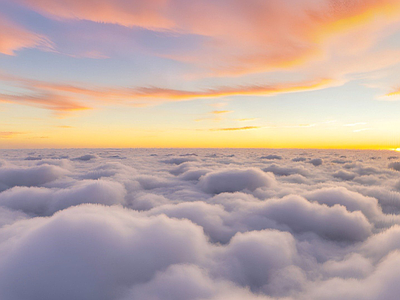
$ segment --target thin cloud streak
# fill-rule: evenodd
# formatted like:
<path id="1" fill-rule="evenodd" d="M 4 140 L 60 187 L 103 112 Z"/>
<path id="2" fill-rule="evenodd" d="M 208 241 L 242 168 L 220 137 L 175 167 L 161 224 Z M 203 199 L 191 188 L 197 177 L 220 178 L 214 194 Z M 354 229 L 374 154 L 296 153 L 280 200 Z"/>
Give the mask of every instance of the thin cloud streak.
<path id="1" fill-rule="evenodd" d="M 27 134 L 27 132 L 23 132 L 9 131 L 0 131 L 0 139 L 4 139 L 13 138 L 17 136 Z"/>
<path id="2" fill-rule="evenodd" d="M 56 91 L 68 92 L 76 94 L 80 94 L 94 97 L 111 98 L 141 99 L 143 98 L 159 100 L 173 100 L 177 101 L 190 100 L 200 98 L 218 98 L 230 96 L 261 96 L 274 95 L 284 93 L 290 93 L 315 90 L 339 84 L 332 79 L 319 79 L 319 80 L 271 85 L 256 85 L 232 87 L 224 87 L 213 89 L 209 89 L 201 91 L 192 91 L 155 87 L 124 88 L 120 89 L 112 89 L 96 90 L 64 85 L 48 85 L 36 86 L 46 89 L 52 89 Z"/>
<path id="3" fill-rule="evenodd" d="M 211 113 L 216 115 L 227 114 L 232 112 L 234 111 L 228 110 L 214 110 L 216 111 L 212 111 Z"/>
<path id="4" fill-rule="evenodd" d="M 9 21 L 0 14 L 0 54 L 11 55 L 11 56 L 16 55 L 16 51 L 26 48 L 38 48 L 44 50 L 49 50 L 53 48 L 52 42 L 46 37 L 42 35 L 34 33 L 14 23 Z"/>
<path id="5" fill-rule="evenodd" d="M 180 90 L 156 87 L 122 88 L 104 88 L 100 89 L 92 88 L 87 88 L 65 84 L 57 84 L 28 79 L 20 78 L 12 76 L 2 75 L 0 80 L 12 82 L 23 87 L 31 90 L 33 94 L 23 95 L 18 95 L 0 94 L 0 101 L 31 105 L 56 111 L 64 112 L 91 109 L 92 107 L 87 105 L 81 104 L 83 100 L 89 97 L 91 101 L 100 104 L 148 105 L 166 102 L 186 101 L 196 99 L 219 98 L 231 96 L 268 96 L 286 93 L 291 93 L 316 90 L 340 84 L 330 79 L 321 79 L 313 81 L 294 82 L 272 85 L 257 85 L 230 87 L 223 87 L 198 91 L 194 91 Z M 226 110 L 220 111 L 215 110 L 215 114 L 222 114 L 230 112 Z"/>
<path id="6" fill-rule="evenodd" d="M 257 126 L 245 126 L 243 127 L 238 127 L 224 128 L 220 128 L 208 129 L 211 131 L 235 131 L 248 130 L 259 129 L 263 127 Z"/>
<path id="7" fill-rule="evenodd" d="M 46 109 L 52 110 L 60 113 L 63 112 L 68 112 L 91 109 L 90 108 L 79 103 L 62 96 L 48 93 L 43 94 L 35 95 L 20 95 L 0 94 L 0 102 L 11 103 L 33 106 Z"/>
<path id="8" fill-rule="evenodd" d="M 398 88 L 392 92 L 389 93 L 385 95 L 385 97 L 400 96 L 400 88 Z"/>

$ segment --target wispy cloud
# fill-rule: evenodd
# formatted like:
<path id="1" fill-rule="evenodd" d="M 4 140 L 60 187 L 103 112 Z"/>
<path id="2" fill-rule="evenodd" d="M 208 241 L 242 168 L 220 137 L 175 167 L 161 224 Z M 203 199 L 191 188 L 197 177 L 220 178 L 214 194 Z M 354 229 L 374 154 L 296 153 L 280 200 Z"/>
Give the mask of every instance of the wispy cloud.
<path id="1" fill-rule="evenodd" d="M 11 138 L 13 138 L 20 135 L 27 134 L 27 132 L 23 132 L 9 131 L 0 131 L 0 139 Z"/>
<path id="2" fill-rule="evenodd" d="M 225 119 L 225 115 L 234 112 L 230 110 L 215 110 L 208 113 L 208 116 L 196 119 L 195 121 L 197 122 L 200 121 L 210 121 L 219 122 Z"/>
<path id="3" fill-rule="evenodd" d="M 361 132 L 371 130 L 371 128 L 361 128 L 363 129 L 358 129 L 352 131 L 356 133 Z"/>
<path id="4" fill-rule="evenodd" d="M 239 119 L 236 119 L 236 121 L 243 122 L 247 122 L 254 121 L 258 120 L 258 118 L 243 118 Z"/>
<path id="5" fill-rule="evenodd" d="M 85 87 L 74 85 L 53 83 L 2 75 L 0 80 L 12 82 L 32 91 L 31 94 L 18 95 L 0 94 L 0 101 L 7 102 L 14 102 L 22 104 L 33 105 L 52 110 L 62 112 L 90 109 L 92 107 L 84 103 L 89 99 L 92 103 L 103 104 L 118 104 L 142 106 L 151 105 L 164 102 L 189 101 L 187 100 L 214 98 L 221 98 L 231 96 L 268 96 L 286 93 L 291 93 L 315 90 L 338 84 L 338 82 L 325 78 L 311 81 L 291 82 L 268 85 L 257 85 L 224 87 L 195 91 L 183 90 L 155 87 L 144 87 L 130 88 L 126 87 L 118 88 L 106 88 Z M 228 113 L 228 110 L 215 110 L 213 114 L 221 114 Z"/>
<path id="6" fill-rule="evenodd" d="M 306 124 L 290 125 L 285 126 L 282 128 L 308 128 L 317 126 L 319 124 L 313 123 L 311 124 Z"/>
<path id="7" fill-rule="evenodd" d="M 213 71 L 225 74 L 243 74 L 268 71 L 272 68 L 290 68 L 323 58 L 328 55 L 328 40 L 340 34 L 348 34 L 352 29 L 358 30 L 381 18 L 387 20 L 398 19 L 400 14 L 400 3 L 396 0 L 338 1 L 330 0 L 312 1 L 304 0 L 268 1 L 248 0 L 245 5 L 239 0 L 229 1 L 229 10 L 226 3 L 195 0 L 183 3 L 178 0 L 150 0 L 146 1 L 134 0 L 128 2 L 121 0 L 103 0 L 91 1 L 70 0 L 66 1 L 58 0 L 15 0 L 44 15 L 55 19 L 86 20 L 102 23 L 117 24 L 128 27 L 138 27 L 160 32 L 169 32 L 175 34 L 187 34 L 205 36 L 213 41 L 190 53 L 178 54 L 168 57 L 187 62 L 195 62 L 201 65 L 209 64 L 208 67 L 219 66 Z M 347 48 L 368 46 L 374 37 L 368 34 L 357 37 L 361 41 L 354 46 L 345 45 Z M 265 30 L 265 28 L 274 28 L 274 30 Z"/>
<path id="8" fill-rule="evenodd" d="M 259 129 L 263 127 L 257 126 L 245 126 L 243 127 L 238 127 L 222 128 L 218 128 L 208 129 L 211 131 L 235 131 L 248 130 Z"/>
<path id="9" fill-rule="evenodd" d="M 46 37 L 42 35 L 34 33 L 8 20 L 0 14 L 0 53 L 8 55 L 15 55 L 15 52 L 24 48 L 38 48 L 46 50 L 49 50 L 53 48 L 52 42 Z"/>
<path id="10" fill-rule="evenodd" d="M 34 106 L 38 107 L 52 110 L 60 114 L 67 112 L 90 109 L 86 106 L 85 106 L 77 101 L 74 101 L 67 97 L 51 93 L 40 93 L 38 94 L 31 94 L 33 95 L 25 94 L 16 95 L 6 94 L 0 94 L 0 102 L 13 103 Z"/>
<path id="11" fill-rule="evenodd" d="M 365 125 L 368 123 L 364 122 L 357 122 L 359 123 L 355 123 L 345 124 L 342 126 L 346 127 L 353 127 L 358 126 Z"/>
<path id="12" fill-rule="evenodd" d="M 210 113 L 217 115 L 227 114 L 232 112 L 234 111 L 228 110 L 215 110 Z"/>
<path id="13" fill-rule="evenodd" d="M 400 88 L 398 88 L 392 91 L 393 92 L 388 93 L 385 95 L 384 95 L 385 97 L 400 96 Z"/>

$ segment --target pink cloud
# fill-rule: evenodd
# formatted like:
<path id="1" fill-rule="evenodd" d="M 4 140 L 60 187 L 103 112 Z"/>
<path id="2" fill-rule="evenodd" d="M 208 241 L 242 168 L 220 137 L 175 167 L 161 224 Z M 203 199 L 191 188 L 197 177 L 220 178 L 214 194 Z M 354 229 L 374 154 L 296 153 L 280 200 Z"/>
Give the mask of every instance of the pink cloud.
<path id="1" fill-rule="evenodd" d="M 25 94 L 16 95 L 8 94 L 0 94 L 0 102 L 20 104 L 33 106 L 52 110 L 58 112 L 58 113 L 89 109 L 89 107 L 85 106 L 77 101 L 72 100 L 67 97 L 55 94 L 47 93 L 33 95 Z"/>
<path id="2" fill-rule="evenodd" d="M 396 0 L 370 0 L 356 1 L 334 0 L 247 0 L 195 0 L 191 1 L 175 0 L 149 0 L 145 1 L 135 0 L 127 1 L 119 0 L 18 0 L 17 1 L 46 16 L 62 20 L 87 20 L 95 22 L 115 24 L 130 27 L 142 27 L 152 30 L 173 32 L 175 34 L 196 34 L 208 37 L 202 45 L 195 50 L 173 54 L 159 53 L 163 56 L 193 64 L 211 71 L 210 76 L 229 76 L 283 69 L 291 69 L 317 61 L 331 62 L 332 50 L 330 40 L 338 36 L 345 36 L 342 49 L 352 55 L 358 47 L 371 48 L 377 35 L 370 35 L 370 23 L 384 31 L 387 24 L 400 21 L 400 2 Z M 103 57 L 99 51 L 94 51 L 95 57 Z M 356 43 L 348 43 L 349 35 L 351 40 L 357 39 Z M 362 28 L 366 28 L 365 32 L 359 33 Z M 352 36 L 350 32 L 358 32 Z"/>
<path id="3" fill-rule="evenodd" d="M 52 44 L 46 37 L 29 31 L 17 25 L 12 22 L 8 21 L 0 15 L 0 53 L 8 55 L 15 55 L 15 52 L 24 48 L 33 48 L 52 49 Z"/>
<path id="4" fill-rule="evenodd" d="M 52 110 L 59 113 L 90 109 L 97 105 L 104 105 L 113 104 L 143 106 L 152 105 L 164 102 L 170 102 L 185 101 L 197 99 L 214 98 L 220 98 L 230 96 L 267 96 L 285 93 L 291 93 L 321 89 L 330 86 L 334 86 L 342 83 L 329 79 L 322 78 L 315 80 L 294 82 L 266 85 L 256 85 L 228 86 L 202 90 L 193 91 L 156 87 L 142 87 L 130 88 L 124 87 L 120 88 L 106 87 L 100 88 L 88 87 L 66 84 L 59 84 L 21 78 L 13 76 L 0 75 L 1 80 L 25 89 L 30 91 L 22 94 L 0 94 L 0 102 L 4 102 L 29 105 Z M 212 111 L 214 115 L 219 115 L 231 112 L 227 110 Z"/>

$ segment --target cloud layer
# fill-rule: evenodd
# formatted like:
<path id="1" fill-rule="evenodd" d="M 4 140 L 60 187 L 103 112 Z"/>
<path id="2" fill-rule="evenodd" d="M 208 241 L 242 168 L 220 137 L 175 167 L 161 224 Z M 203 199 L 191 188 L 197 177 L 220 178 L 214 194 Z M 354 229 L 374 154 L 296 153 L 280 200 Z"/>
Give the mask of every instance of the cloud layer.
<path id="1" fill-rule="evenodd" d="M 311 150 L 197 150 L 121 150 L 115 149 L 87 150 L 5 150 L 0 155 L 0 298 L 6 300 L 80 299 L 85 300 L 129 300 L 144 299 L 165 300 L 248 299 L 267 300 L 290 299 L 397 299 L 400 257 L 400 194 L 397 164 L 392 152 Z"/>

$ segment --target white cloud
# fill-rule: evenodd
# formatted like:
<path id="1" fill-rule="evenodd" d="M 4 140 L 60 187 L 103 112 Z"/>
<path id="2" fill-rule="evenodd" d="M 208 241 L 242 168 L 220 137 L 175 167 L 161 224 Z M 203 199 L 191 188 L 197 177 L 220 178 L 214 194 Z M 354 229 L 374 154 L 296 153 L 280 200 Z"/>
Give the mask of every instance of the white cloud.
<path id="1" fill-rule="evenodd" d="M 394 169 L 392 170 L 400 171 L 400 162 L 394 162 L 389 164 L 389 168 Z"/>
<path id="2" fill-rule="evenodd" d="M 400 261 L 400 193 L 398 173 L 388 160 L 393 153 L 381 151 L 282 150 L 271 152 L 282 159 L 264 159 L 265 150 L 182 150 L 108 149 L 72 150 L 6 150 L 0 153 L 0 300 L 74 299 L 79 300 L 233 300 L 384 299 L 397 299 Z M 32 161 L 26 157 L 41 157 Z"/>
<path id="3" fill-rule="evenodd" d="M 67 171 L 59 167 L 51 165 L 43 165 L 39 166 L 36 166 L 24 168 L 25 167 L 8 166 L 0 168 L 0 184 L 5 187 L 24 186 L 39 186 L 49 182 L 53 181 L 66 175 Z"/>
<path id="4" fill-rule="evenodd" d="M 51 189 L 35 187 L 15 187 L 0 194 L 0 205 L 9 208 L 22 211 L 29 214 L 33 214 L 41 216 L 53 214 L 55 212 L 73 206 L 85 203 L 93 203 L 107 205 L 123 204 L 126 191 L 120 183 L 102 180 L 91 181 L 82 181 L 70 188 L 62 189 Z"/>
<path id="5" fill-rule="evenodd" d="M 251 169 L 228 169 L 209 173 L 200 178 L 199 185 L 205 192 L 216 194 L 224 192 L 233 192 L 246 190 L 253 191 L 260 187 L 269 187 L 273 185 L 275 180 L 273 175 L 265 173 L 258 169 L 253 168 Z"/>

